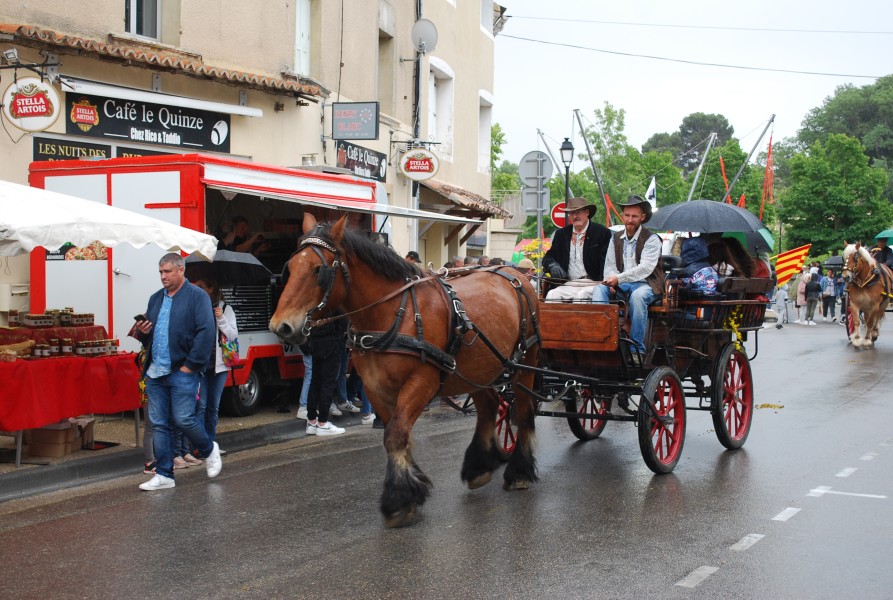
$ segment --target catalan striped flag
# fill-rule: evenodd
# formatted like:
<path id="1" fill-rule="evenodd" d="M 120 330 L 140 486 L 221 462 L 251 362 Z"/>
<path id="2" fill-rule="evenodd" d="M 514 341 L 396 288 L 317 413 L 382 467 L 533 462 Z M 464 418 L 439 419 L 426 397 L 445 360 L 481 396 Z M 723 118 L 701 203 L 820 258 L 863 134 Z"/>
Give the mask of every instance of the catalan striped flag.
<path id="1" fill-rule="evenodd" d="M 777 279 L 777 284 L 779 287 L 785 284 L 795 275 L 800 272 L 812 244 L 808 244 L 782 253 L 776 257 L 776 262 L 775 266 Z"/>

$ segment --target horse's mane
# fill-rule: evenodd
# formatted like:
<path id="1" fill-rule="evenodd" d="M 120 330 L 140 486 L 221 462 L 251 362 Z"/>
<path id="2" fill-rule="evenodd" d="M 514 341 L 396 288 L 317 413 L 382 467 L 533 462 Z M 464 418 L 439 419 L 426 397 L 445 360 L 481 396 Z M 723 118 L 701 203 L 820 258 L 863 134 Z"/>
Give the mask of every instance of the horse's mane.
<path id="1" fill-rule="evenodd" d="M 871 268 L 875 267 L 877 263 L 874 257 L 871 253 L 869 249 L 862 245 L 859 245 L 858 250 L 860 255 L 867 263 Z M 849 259 L 856 251 L 856 244 L 849 244 L 844 248 L 843 256 L 844 264 L 846 264 Z"/>
<path id="2" fill-rule="evenodd" d="M 422 271 L 416 264 L 404 260 L 390 245 L 386 245 L 373 241 L 361 233 L 345 227 L 341 245 L 346 255 L 364 263 L 376 273 L 388 279 L 396 281 L 404 281 L 409 278 L 423 275 Z M 331 233 L 332 223 L 322 224 L 321 229 L 311 234 L 322 237 L 332 243 Z"/>

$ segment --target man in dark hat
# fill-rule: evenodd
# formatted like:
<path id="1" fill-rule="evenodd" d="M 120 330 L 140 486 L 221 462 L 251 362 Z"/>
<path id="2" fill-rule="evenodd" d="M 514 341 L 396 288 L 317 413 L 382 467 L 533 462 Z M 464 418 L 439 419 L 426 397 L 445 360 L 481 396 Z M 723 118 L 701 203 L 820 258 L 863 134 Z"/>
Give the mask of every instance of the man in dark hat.
<path id="1" fill-rule="evenodd" d="M 418 252 L 414 251 L 409 251 L 405 257 L 406 261 L 411 263 L 420 264 L 421 262 Z"/>
<path id="2" fill-rule="evenodd" d="M 587 299 L 591 297 L 593 286 L 602 279 L 606 253 L 610 242 L 611 232 L 604 226 L 590 221 L 596 210 L 596 206 L 580 196 L 567 200 L 565 211 L 569 224 L 555 232 L 550 250 L 546 254 L 542 262 L 544 270 L 551 278 L 565 281 L 566 283 L 548 292 L 547 300 Z"/>
<path id="3" fill-rule="evenodd" d="M 645 351 L 644 340 L 647 318 L 648 305 L 654 300 L 655 296 L 663 294 L 665 278 L 660 262 L 662 243 L 660 237 L 643 226 L 652 216 L 652 208 L 649 202 L 636 195 L 631 195 L 626 203 L 621 204 L 624 230 L 616 232 L 612 235 L 604 266 L 604 279 L 601 285 L 595 286 L 592 298 L 594 302 L 608 303 L 612 293 L 618 288 L 623 290 L 629 298 L 629 317 L 631 321 L 630 336 L 638 352 L 632 355 L 633 362 L 638 365 Z"/>

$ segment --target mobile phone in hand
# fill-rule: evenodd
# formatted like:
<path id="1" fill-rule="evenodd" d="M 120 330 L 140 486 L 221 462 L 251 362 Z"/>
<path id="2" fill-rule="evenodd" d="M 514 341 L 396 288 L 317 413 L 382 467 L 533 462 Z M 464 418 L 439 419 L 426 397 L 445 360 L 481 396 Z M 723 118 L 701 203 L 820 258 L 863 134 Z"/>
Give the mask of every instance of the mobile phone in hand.
<path id="1" fill-rule="evenodd" d="M 134 318 L 136 322 L 145 321 L 147 321 L 148 320 L 146 316 L 143 314 L 139 314 L 134 317 Z"/>

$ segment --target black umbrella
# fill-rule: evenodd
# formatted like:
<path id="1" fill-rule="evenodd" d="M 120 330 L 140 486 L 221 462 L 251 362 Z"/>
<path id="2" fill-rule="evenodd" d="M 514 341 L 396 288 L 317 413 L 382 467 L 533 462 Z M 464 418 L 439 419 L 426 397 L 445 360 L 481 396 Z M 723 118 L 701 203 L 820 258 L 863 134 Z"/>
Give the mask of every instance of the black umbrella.
<path id="1" fill-rule="evenodd" d="M 839 255 L 829 257 L 824 263 L 825 268 L 843 268 L 843 257 Z"/>
<path id="2" fill-rule="evenodd" d="M 236 285 L 264 285 L 270 282 L 272 272 L 266 267 L 252 254 L 222 250 L 218 250 L 212 263 L 195 255 L 191 255 L 186 258 L 186 277 L 191 281 L 196 281 L 205 276 L 213 277 L 221 287 Z"/>
<path id="3" fill-rule="evenodd" d="M 748 211 L 731 204 L 702 199 L 675 204 L 663 207 L 656 211 L 646 225 L 650 229 L 662 231 L 682 231 L 708 233 L 721 232 L 739 232 L 758 231 L 765 228 L 764 224 L 754 215 Z"/>

